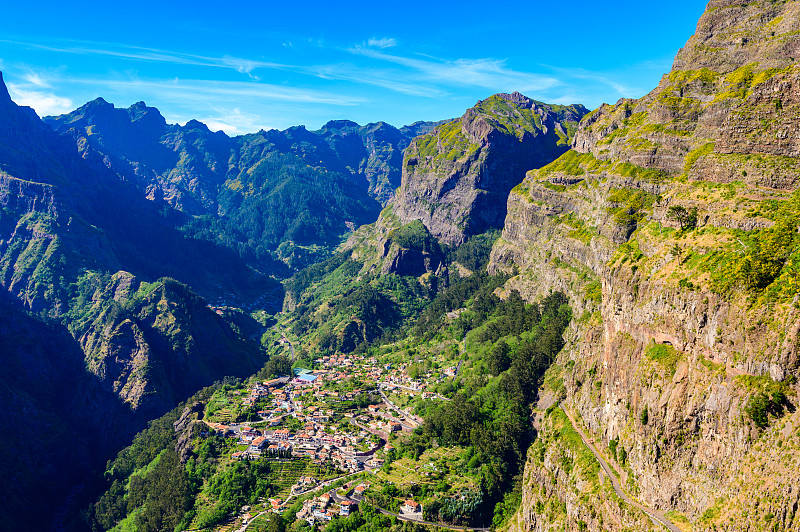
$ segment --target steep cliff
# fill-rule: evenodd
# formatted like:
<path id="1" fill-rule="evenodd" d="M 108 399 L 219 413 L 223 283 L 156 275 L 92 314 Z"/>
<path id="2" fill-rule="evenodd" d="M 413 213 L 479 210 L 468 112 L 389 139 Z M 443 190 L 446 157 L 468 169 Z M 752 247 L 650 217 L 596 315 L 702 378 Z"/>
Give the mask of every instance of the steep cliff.
<path id="1" fill-rule="evenodd" d="M 799 257 L 797 193 L 800 93 L 798 92 L 799 2 L 711 1 L 692 38 L 678 54 L 671 71 L 646 97 L 601 106 L 580 123 L 571 151 L 546 167 L 533 172 L 510 194 L 505 229 L 493 251 L 490 269 L 511 271 L 512 263 L 522 272 L 508 283 L 531 299 L 554 288 L 567 292 L 578 317 L 568 346 L 552 369 L 547 393 L 563 401 L 616 468 L 627 491 L 648 506 L 667 511 L 675 523 L 698 530 L 739 530 L 796 529 L 798 471 L 789 457 L 795 444 L 798 360 L 797 270 Z M 615 529 L 613 495 L 592 504 L 592 520 L 573 501 L 590 490 L 546 459 L 560 444 L 544 439 L 543 460 L 529 460 L 523 503 L 514 530 L 550 530 L 556 521 L 543 519 L 535 504 L 544 489 L 567 505 L 559 526 Z M 552 409 L 543 416 L 553 424 Z"/>
<path id="2" fill-rule="evenodd" d="M 460 118 L 437 126 L 432 132 L 416 138 L 407 149 L 404 156 L 402 182 L 394 201 L 394 212 L 403 224 L 420 219 L 435 237 L 448 244 L 460 243 L 470 236 L 501 227 L 506 213 L 505 206 L 508 192 L 521 181 L 527 170 L 545 165 L 567 150 L 576 126 L 587 110 L 580 105 L 566 106 L 550 105 L 532 100 L 518 93 L 495 95 L 478 103 Z"/>

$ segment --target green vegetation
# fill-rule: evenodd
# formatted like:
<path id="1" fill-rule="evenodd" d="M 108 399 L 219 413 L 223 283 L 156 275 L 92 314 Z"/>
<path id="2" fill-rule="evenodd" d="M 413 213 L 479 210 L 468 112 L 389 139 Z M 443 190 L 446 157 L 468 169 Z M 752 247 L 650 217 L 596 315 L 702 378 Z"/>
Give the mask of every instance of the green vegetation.
<path id="1" fill-rule="evenodd" d="M 677 205 L 668 207 L 667 218 L 676 221 L 680 224 L 682 230 L 688 230 L 696 228 L 698 219 L 698 211 L 696 207 L 688 209 L 680 205 Z"/>
<path id="2" fill-rule="evenodd" d="M 553 162 L 545 166 L 539 170 L 539 176 L 544 177 L 553 173 L 560 172 L 568 175 L 577 176 L 582 176 L 586 174 L 593 174 L 611 168 L 611 163 L 607 161 L 602 161 L 597 159 L 590 153 L 580 153 L 571 149 Z"/>
<path id="3" fill-rule="evenodd" d="M 556 459 L 567 475 L 573 476 L 584 484 L 586 491 L 595 492 L 599 487 L 599 479 L 600 465 L 592 452 L 585 444 L 562 408 L 554 405 L 545 412 L 545 430 L 531 447 L 529 453 L 543 462 L 546 449 L 553 449 L 553 458 Z"/>
<path id="4" fill-rule="evenodd" d="M 490 230 L 485 233 L 471 236 L 467 241 L 459 245 L 445 248 L 446 258 L 449 263 L 456 262 L 472 272 L 484 271 L 488 264 L 493 244 L 500 236 L 501 230 Z"/>
<path id="5" fill-rule="evenodd" d="M 332 247 L 340 243 L 342 235 L 348 231 L 344 221 L 348 220 L 358 226 L 375 221 L 380 211 L 380 205 L 354 183 L 351 177 L 308 165 L 299 157 L 274 153 L 268 155 L 227 183 L 221 190 L 219 197 L 220 208 L 228 214 L 223 217 L 204 215 L 190 218 L 183 228 L 185 234 L 191 237 L 215 242 L 234 251 L 246 260 L 258 263 L 273 263 L 283 261 L 293 268 L 299 268 L 326 258 Z"/>
<path id="6" fill-rule="evenodd" d="M 507 134 L 515 136 L 521 140 L 526 133 L 535 136 L 543 134 L 541 117 L 531 109 L 517 106 L 496 94 L 478 103 L 475 108 L 488 116 L 493 126 Z M 580 117 L 584 111 L 575 106 L 547 105 L 536 101 L 537 105 L 544 106 L 557 116 L 557 120 L 565 125 L 566 132 L 556 131 L 549 134 L 558 135 L 557 146 L 569 146 L 577 126 L 577 121 L 565 119 L 570 115 Z"/>
<path id="7" fill-rule="evenodd" d="M 145 531 L 156 531 L 171 530 L 187 524 L 186 514 L 190 511 L 196 490 L 193 480 L 181 464 L 174 447 L 177 436 L 173 426 L 180 418 L 186 406 L 209 398 L 217 387 L 211 387 L 203 390 L 164 416 L 153 421 L 149 428 L 139 433 L 131 445 L 119 453 L 115 460 L 109 462 L 105 475 L 107 490 L 91 508 L 88 515 L 91 528 L 96 531 L 112 529 L 133 513 L 136 530 Z"/>
<path id="8" fill-rule="evenodd" d="M 502 275 L 493 277 L 483 272 L 478 272 L 459 280 L 437 295 L 416 320 L 413 331 L 418 336 L 429 338 L 435 336 L 442 324 L 446 313 L 461 308 L 471 299 L 478 302 L 478 310 L 480 316 L 484 316 L 486 312 L 481 302 L 488 300 L 493 301 L 497 299 L 493 294 L 494 290 L 502 285 L 508 280 L 508 276 Z"/>
<path id="9" fill-rule="evenodd" d="M 612 205 L 606 210 L 613 215 L 614 221 L 620 225 L 630 225 L 635 224 L 642 220 L 645 214 L 643 211 L 650 209 L 655 202 L 659 199 L 657 196 L 640 189 L 621 188 L 617 189 L 611 189 L 608 201 Z"/>
<path id="10" fill-rule="evenodd" d="M 725 79 L 725 84 L 720 91 L 715 97 L 715 101 L 733 98 L 744 99 L 748 97 L 752 94 L 753 88 L 767 81 L 778 74 L 788 71 L 790 67 L 783 69 L 774 68 L 757 71 L 758 63 L 752 63 L 741 67 L 727 75 Z"/>
<path id="11" fill-rule="evenodd" d="M 540 305 L 526 305 L 515 292 L 504 302 L 489 292 L 482 290 L 474 297 L 470 312 L 462 315 L 451 329 L 468 331 L 474 342 L 473 350 L 487 350 L 485 362 L 489 374 L 496 375 L 493 379 L 480 381 L 461 390 L 450 402 L 431 404 L 426 407 L 424 428 L 402 448 L 418 455 L 435 439 L 441 445 L 457 445 L 469 448 L 476 458 L 474 462 L 480 465 L 481 498 L 468 498 L 472 519 L 485 519 L 489 510 L 505 497 L 505 493 L 519 489 L 515 479 L 521 472 L 526 450 L 530 442 L 530 419 L 527 412 L 545 372 L 563 345 L 562 333 L 572 317 L 565 296 L 557 292 L 545 298 Z M 439 512 L 439 518 L 452 516 L 444 503 Z"/>
<path id="12" fill-rule="evenodd" d="M 726 500 L 723 498 L 718 498 L 713 505 L 706 509 L 706 510 L 699 519 L 699 523 L 703 525 L 707 526 L 715 522 L 720 515 L 722 511 L 726 506 Z"/>
<path id="13" fill-rule="evenodd" d="M 720 293 L 729 293 L 735 286 L 740 286 L 753 293 L 768 293 L 771 298 L 778 299 L 790 297 L 800 289 L 800 237 L 797 232 L 797 223 L 793 217 L 780 220 L 774 227 L 748 232 L 741 231 L 735 232 L 736 240 L 725 249 L 712 252 L 703 263 L 702 268 L 710 273 L 712 282 L 712 289 Z"/>
<path id="14" fill-rule="evenodd" d="M 434 131 L 426 135 L 417 137 L 412 145 L 416 147 L 416 151 L 412 149 L 407 152 L 406 161 L 410 154 L 425 158 L 433 158 L 434 163 L 446 160 L 455 161 L 464 157 L 470 157 L 476 153 L 480 147 L 478 144 L 471 143 L 467 137 L 462 131 L 461 119 L 457 119 L 437 126 Z"/>
<path id="15" fill-rule="evenodd" d="M 648 346 L 645 351 L 645 356 L 649 359 L 659 364 L 664 367 L 670 377 L 675 374 L 677 363 L 682 359 L 683 354 L 668 344 L 660 344 L 653 341 Z"/>
<path id="16" fill-rule="evenodd" d="M 794 381 L 793 376 L 786 381 L 777 382 L 766 376 L 761 377 L 745 375 L 736 378 L 746 389 L 753 390 L 744 408 L 745 412 L 757 427 L 763 430 L 769 425 L 770 417 L 781 418 L 787 408 L 792 408 L 787 396 L 792 391 L 790 386 Z"/>
<path id="17" fill-rule="evenodd" d="M 587 300 L 599 304 L 602 302 L 602 288 L 600 280 L 593 280 L 587 284 L 584 288 L 584 293 Z"/>
<path id="18" fill-rule="evenodd" d="M 387 239 L 393 243 L 395 243 L 402 248 L 411 249 L 415 249 L 423 252 L 436 254 L 438 255 L 442 253 L 438 240 L 432 236 L 421 220 L 415 220 L 410 223 L 392 231 L 387 235 Z"/>
<path id="19" fill-rule="evenodd" d="M 642 181 L 660 182 L 669 179 L 669 174 L 661 170 L 652 168 L 645 168 L 625 162 L 614 165 L 613 172 L 625 177 L 632 177 Z"/>
<path id="20" fill-rule="evenodd" d="M 693 167 L 697 161 L 702 157 L 709 155 L 714 152 L 715 147 L 715 143 L 711 142 L 705 144 L 701 147 L 700 147 L 689 152 L 685 158 L 684 167 L 684 173 L 688 173 Z"/>
<path id="21" fill-rule="evenodd" d="M 571 149 L 553 162 L 540 169 L 538 175 L 542 178 L 557 172 L 572 176 L 583 176 L 589 174 L 597 174 L 604 171 L 611 172 L 624 177 L 631 177 L 645 181 L 660 182 L 669 179 L 669 174 L 657 169 L 645 168 L 625 162 L 615 164 L 611 161 L 599 160 L 591 153 L 580 153 Z"/>
<path id="22" fill-rule="evenodd" d="M 565 215 L 558 216 L 558 221 L 570 227 L 571 229 L 568 234 L 569 237 L 580 241 L 586 244 L 590 243 L 592 239 L 597 233 L 597 229 L 593 226 L 589 225 L 582 219 L 577 217 L 574 213 L 570 212 Z"/>

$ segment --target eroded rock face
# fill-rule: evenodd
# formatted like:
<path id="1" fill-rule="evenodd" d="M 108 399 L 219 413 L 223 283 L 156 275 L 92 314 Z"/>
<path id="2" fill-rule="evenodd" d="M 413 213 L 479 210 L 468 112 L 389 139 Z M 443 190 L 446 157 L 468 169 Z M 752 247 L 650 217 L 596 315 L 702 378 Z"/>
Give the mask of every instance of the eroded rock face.
<path id="1" fill-rule="evenodd" d="M 700 20 L 697 32 L 677 56 L 672 70 L 647 97 L 603 106 L 582 120 L 570 152 L 544 168 L 531 172 L 510 194 L 504 232 L 492 252 L 491 271 L 510 271 L 513 264 L 522 272 L 507 284 L 532 300 L 556 289 L 569 293 L 576 317 L 569 344 L 551 371 L 561 372 L 563 405 L 574 412 L 608 456 L 615 454 L 623 484 L 646 505 L 683 514 L 696 530 L 759 530 L 762 522 L 782 530 L 796 528 L 797 493 L 787 486 L 800 484 L 800 475 L 791 456 L 798 448 L 792 430 L 799 425 L 796 411 L 770 416 L 767 428 L 758 429 L 747 406 L 764 390 L 782 389 L 797 405 L 800 315 L 787 262 L 768 287 L 749 288 L 747 278 L 726 279 L 752 247 L 748 238 L 762 238 L 784 221 L 774 212 L 795 212 L 793 195 L 800 186 L 798 71 L 798 2 L 713 2 Z M 590 478 L 566 471 L 547 456 L 558 451 L 558 442 L 544 439 L 543 460 L 529 460 L 522 507 L 512 530 L 549 530 L 583 521 L 591 531 L 627 526 L 611 493 L 599 499 L 584 486 Z M 544 494 L 557 497 L 566 507 L 563 515 L 536 509 Z M 696 209 L 696 229 L 683 227 L 673 214 L 675 208 Z M 575 503 L 576 491 L 585 494 L 583 507 Z M 542 416 L 551 424 L 552 412 Z"/>
<path id="2" fill-rule="evenodd" d="M 526 171 L 548 163 L 567 150 L 573 129 L 586 112 L 582 105 L 558 106 L 534 101 L 518 93 L 495 95 L 471 108 L 459 119 L 437 126 L 433 132 L 416 138 L 405 152 L 402 182 L 394 202 L 394 211 L 403 224 L 420 219 L 435 237 L 448 244 L 462 243 L 468 236 L 484 232 L 489 229 L 502 227 L 506 212 L 505 204 L 509 191 L 523 179 Z"/>

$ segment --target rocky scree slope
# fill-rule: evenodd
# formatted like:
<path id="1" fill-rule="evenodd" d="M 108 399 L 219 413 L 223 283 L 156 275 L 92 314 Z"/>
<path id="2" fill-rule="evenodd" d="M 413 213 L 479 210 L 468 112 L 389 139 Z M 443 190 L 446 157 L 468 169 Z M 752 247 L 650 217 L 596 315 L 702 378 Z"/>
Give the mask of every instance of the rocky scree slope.
<path id="1" fill-rule="evenodd" d="M 552 164 L 531 172 L 509 196 L 505 228 L 492 253 L 491 271 L 522 271 L 507 284 L 532 299 L 557 288 L 569 294 L 577 317 L 568 346 L 551 370 L 542 397 L 562 401 L 562 407 L 571 410 L 616 467 L 628 492 L 646 504 L 669 512 L 675 522 L 692 530 L 798 530 L 798 440 L 797 388 L 800 318 L 797 276 L 800 259 L 798 184 L 800 128 L 800 1 L 710 1 L 693 35 L 657 88 L 643 98 L 600 107 L 581 121 L 571 150 Z M 590 529 L 605 530 L 633 527 L 636 512 L 616 504 L 612 493 L 599 496 L 597 471 L 563 468 L 563 464 L 587 450 L 578 441 L 565 456 L 563 417 L 545 401 L 539 414 L 542 435 L 529 456 L 522 505 L 512 530 Z M 562 506 L 547 510 L 553 496 Z"/>

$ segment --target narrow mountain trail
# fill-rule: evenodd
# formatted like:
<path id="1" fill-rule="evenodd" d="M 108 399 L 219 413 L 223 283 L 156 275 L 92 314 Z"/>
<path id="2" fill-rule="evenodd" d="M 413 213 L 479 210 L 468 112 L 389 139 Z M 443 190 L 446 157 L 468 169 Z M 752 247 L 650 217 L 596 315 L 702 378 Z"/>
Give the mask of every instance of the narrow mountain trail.
<path id="1" fill-rule="evenodd" d="M 598 451 L 587 436 L 576 422 L 572 414 L 564 407 L 565 413 L 576 431 L 580 436 L 583 442 L 592 452 L 602 467 L 605 473 L 611 481 L 613 488 L 618 496 L 629 505 L 634 507 L 647 514 L 650 518 L 664 526 L 672 532 L 683 532 L 673 522 L 668 519 L 664 513 L 658 510 L 645 506 L 631 498 L 622 488 L 618 478 L 611 467 Z"/>

